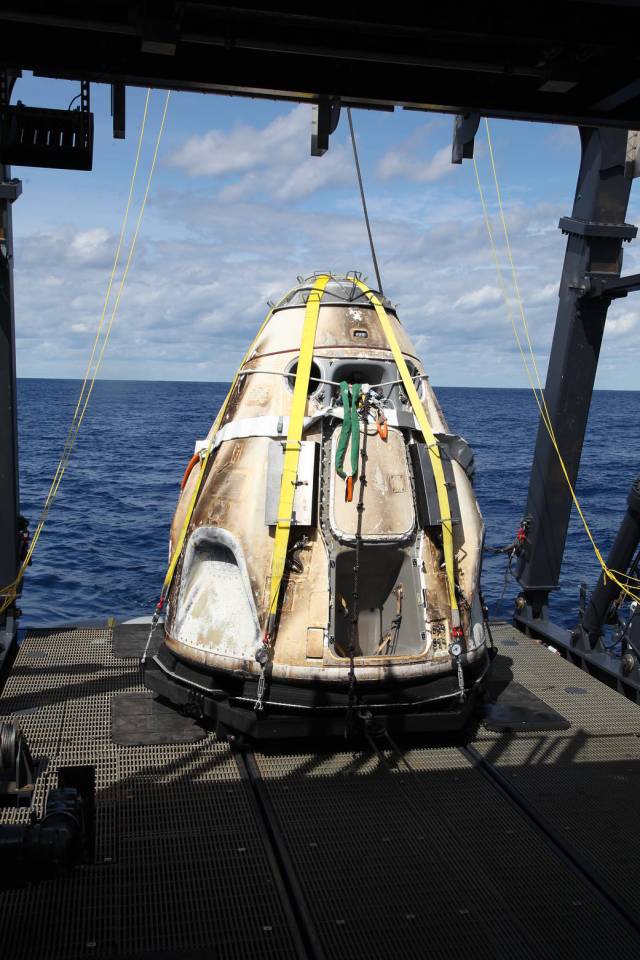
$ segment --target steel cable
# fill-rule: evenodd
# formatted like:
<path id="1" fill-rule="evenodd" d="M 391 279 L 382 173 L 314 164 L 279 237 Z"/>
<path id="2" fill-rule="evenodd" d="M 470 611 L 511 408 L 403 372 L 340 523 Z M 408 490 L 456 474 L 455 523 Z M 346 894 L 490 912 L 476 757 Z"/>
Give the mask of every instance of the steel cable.
<path id="1" fill-rule="evenodd" d="M 367 207 L 361 171 L 358 154 L 354 128 L 352 119 L 351 108 L 347 106 L 347 113 L 353 152 L 359 188 L 361 200 L 372 258 L 378 286 L 378 290 L 382 295 L 383 291 L 381 278 L 373 240 Z"/>

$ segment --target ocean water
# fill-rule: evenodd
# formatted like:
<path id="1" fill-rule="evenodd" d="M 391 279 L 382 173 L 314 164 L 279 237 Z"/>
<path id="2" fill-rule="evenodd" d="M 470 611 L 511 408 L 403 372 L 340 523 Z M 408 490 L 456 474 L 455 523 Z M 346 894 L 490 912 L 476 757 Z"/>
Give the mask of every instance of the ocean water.
<path id="1" fill-rule="evenodd" d="M 226 393 L 226 383 L 98 381 L 70 463 L 26 578 L 21 602 L 24 625 L 44 625 L 82 619 L 151 613 L 159 594 L 167 562 L 169 527 L 185 466 L 192 455 L 195 440 L 204 437 Z M 529 471 L 539 415 L 529 390 L 440 388 L 436 390 L 451 429 L 465 436 L 476 454 L 476 490 L 487 528 L 487 545 L 502 545 L 512 541 L 525 507 Z M 640 473 L 640 393 L 602 391 L 594 393 L 577 492 L 601 550 L 607 551 L 625 509 L 630 482 Z M 18 382 L 22 512 L 35 524 L 61 452 L 80 389 L 79 381 L 26 379 Z M 560 589 L 552 597 L 553 618 L 570 627 L 575 622 L 580 581 L 593 585 L 600 570 L 580 521 L 574 514 L 570 527 Z M 506 557 L 486 555 L 482 583 L 492 613 L 509 617 L 518 586 L 506 573 Z"/>

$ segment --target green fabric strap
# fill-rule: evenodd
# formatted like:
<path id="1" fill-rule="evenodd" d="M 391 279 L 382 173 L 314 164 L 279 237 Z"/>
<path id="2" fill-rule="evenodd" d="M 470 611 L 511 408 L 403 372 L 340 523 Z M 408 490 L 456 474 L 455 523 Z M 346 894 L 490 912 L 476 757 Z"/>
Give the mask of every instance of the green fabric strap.
<path id="1" fill-rule="evenodd" d="M 344 417 L 337 447 L 335 464 L 338 475 L 344 479 L 347 475 L 344 471 L 344 462 L 349 439 L 351 439 L 351 467 L 350 476 L 356 476 L 358 469 L 360 433 L 359 421 L 357 409 L 357 404 L 360 394 L 361 384 L 353 384 L 350 397 L 349 386 L 345 380 L 340 383 L 340 388 L 344 411 Z"/>

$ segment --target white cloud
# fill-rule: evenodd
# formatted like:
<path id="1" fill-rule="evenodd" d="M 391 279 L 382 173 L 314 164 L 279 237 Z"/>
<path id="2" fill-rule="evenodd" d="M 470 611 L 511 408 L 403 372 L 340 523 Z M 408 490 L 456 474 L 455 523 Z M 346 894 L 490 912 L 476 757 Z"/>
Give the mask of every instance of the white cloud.
<path id="1" fill-rule="evenodd" d="M 541 304 L 550 303 L 557 300 L 559 288 L 559 282 L 553 282 L 544 285 L 543 287 L 534 291 L 529 298 L 529 302 L 533 304 Z"/>
<path id="2" fill-rule="evenodd" d="M 417 156 L 415 151 L 402 146 L 393 149 L 387 152 L 378 163 L 376 171 L 379 178 L 383 180 L 388 180 L 401 178 L 420 183 L 437 181 L 455 169 L 451 162 L 451 147 L 447 145 L 436 151 L 428 161 L 424 162 Z"/>
<path id="3" fill-rule="evenodd" d="M 72 239 L 70 245 L 70 251 L 73 256 L 88 264 L 94 263 L 100 266 L 107 252 L 107 244 L 110 239 L 110 233 L 103 227 L 96 227 L 91 229 L 79 232 Z"/>
<path id="4" fill-rule="evenodd" d="M 289 178 L 275 188 L 275 196 L 279 199 L 285 201 L 292 201 L 300 199 L 323 188 L 347 181 L 352 176 L 355 185 L 355 175 L 351 167 L 351 161 L 344 146 L 338 145 L 322 158 L 308 157 L 294 168 Z"/>
<path id="5" fill-rule="evenodd" d="M 323 158 L 309 158 L 310 108 L 297 107 L 284 112 L 277 122 L 216 132 L 216 139 L 192 138 L 174 153 L 174 162 L 195 176 L 222 177 L 222 194 L 212 191 L 217 182 L 167 178 L 156 185 L 106 353 L 102 376 L 109 377 L 229 380 L 267 309 L 265 301 L 276 299 L 295 283 L 296 276 L 322 269 L 360 269 L 374 278 L 349 153 L 338 138 Z M 496 276 L 479 204 L 470 187 L 474 173 L 463 167 L 458 177 L 431 190 L 396 191 L 394 183 L 368 191 L 369 207 L 385 289 L 421 354 L 433 383 L 527 386 Z M 17 232 L 15 264 L 19 375 L 82 376 L 100 316 L 117 237 L 104 228 L 104 209 L 73 224 L 74 209 L 52 201 L 50 220 L 56 227 Z M 507 213 L 513 253 L 542 376 L 555 321 L 557 288 L 566 240 L 555 227 L 566 205 L 511 200 L 506 184 Z M 609 315 L 600 369 L 607 385 L 633 386 L 640 357 L 640 316 L 616 304 Z M 444 150 L 424 162 L 416 158 L 418 139 L 397 149 L 406 159 L 393 161 L 408 181 L 436 175 Z M 341 181 L 352 183 L 354 192 L 337 195 L 328 188 Z M 634 245 L 630 245 L 625 271 L 634 272 Z M 381 151 L 363 152 L 363 157 L 374 167 Z M 217 148 L 216 169 L 206 165 L 212 145 Z M 326 190 L 321 203 L 304 199 Z M 508 266 L 501 247 L 506 280 L 511 290 Z M 259 140 L 266 130 L 267 147 Z"/>
<path id="6" fill-rule="evenodd" d="M 333 142 L 330 150 L 322 159 L 309 156 L 311 121 L 311 108 L 307 105 L 301 104 L 261 128 L 247 125 L 238 126 L 229 131 L 213 130 L 203 135 L 190 138 L 170 156 L 168 163 L 183 170 L 190 176 L 216 176 L 227 180 L 219 191 L 218 198 L 229 204 L 251 196 L 272 198 L 282 202 L 295 202 L 324 188 L 348 181 L 353 175 L 350 158 L 343 144 Z"/>
<path id="7" fill-rule="evenodd" d="M 495 305 L 503 301 L 501 291 L 497 286 L 485 285 L 480 288 L 465 294 L 458 298 L 453 305 L 454 309 L 459 308 L 470 310 L 475 310 L 482 307 Z"/>
<path id="8" fill-rule="evenodd" d="M 246 171 L 273 163 L 274 158 L 291 159 L 298 156 L 297 143 L 307 133 L 306 142 L 309 138 L 311 113 L 308 106 L 298 105 L 285 115 L 278 117 L 262 128 L 242 124 L 229 131 L 212 130 L 203 135 L 189 138 L 184 145 L 176 150 L 169 159 L 169 163 L 184 170 L 190 176 L 212 175 L 217 176 Z"/>
<path id="9" fill-rule="evenodd" d="M 102 376 L 229 380 L 266 310 L 266 300 L 279 298 L 295 281 L 296 276 L 320 269 L 362 269 L 372 277 L 366 233 L 358 211 L 340 214 L 333 209 L 307 216 L 288 206 L 275 206 L 268 196 L 261 202 L 240 200 L 221 204 L 215 198 L 173 194 L 157 199 L 154 230 L 136 252 L 105 358 Z M 503 362 L 514 385 L 522 381 L 518 366 L 512 362 L 515 346 L 498 287 L 486 276 L 492 265 L 479 210 L 471 217 L 433 222 L 393 219 L 373 223 L 386 291 L 399 304 L 400 316 L 423 356 L 434 382 L 493 382 L 493 371 Z M 51 360 L 42 344 L 56 342 L 56 375 L 81 375 L 100 315 L 109 272 L 64 251 L 77 249 L 84 232 L 65 227 L 59 236 L 26 236 L 15 253 L 20 363 L 28 357 L 31 375 L 45 373 Z M 539 279 L 559 271 L 558 242 L 550 249 L 548 238 L 529 238 L 521 230 L 512 236 L 515 260 L 532 267 L 519 276 L 538 350 L 548 348 L 555 311 L 533 299 Z M 109 266 L 117 238 L 111 236 L 105 244 Z M 474 349 L 455 350 L 456 368 L 450 370 L 453 344 Z M 474 366 L 481 351 L 486 369 L 478 374 Z M 47 285 L 38 284 L 38 275 L 48 277 Z M 50 279 L 59 283 L 52 297 Z M 37 258 L 38 272 L 30 265 Z"/>
<path id="10" fill-rule="evenodd" d="M 67 223 L 46 232 L 33 233 L 25 237 L 18 236 L 16 240 L 18 268 L 30 267 L 38 278 L 38 283 L 45 283 L 49 286 L 59 286 L 61 282 L 61 269 L 65 267 L 82 266 L 102 274 L 106 268 L 111 268 L 116 247 L 115 237 L 104 227 L 93 227 L 86 230 L 80 230 Z"/>
<path id="11" fill-rule="evenodd" d="M 627 335 L 638 327 L 638 314 L 633 311 L 624 313 L 619 316 L 608 317 L 606 327 L 609 336 L 618 337 L 623 335 Z"/>

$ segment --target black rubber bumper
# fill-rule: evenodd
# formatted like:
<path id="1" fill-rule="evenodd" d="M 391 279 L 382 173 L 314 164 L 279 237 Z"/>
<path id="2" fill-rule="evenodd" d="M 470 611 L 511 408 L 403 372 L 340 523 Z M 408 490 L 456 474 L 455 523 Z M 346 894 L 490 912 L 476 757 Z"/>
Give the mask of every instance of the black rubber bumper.
<path id="1" fill-rule="evenodd" d="M 268 682 L 263 710 L 256 710 L 257 679 L 250 675 L 207 670 L 181 660 L 163 642 L 154 657 L 144 664 L 144 681 L 149 688 L 191 715 L 214 722 L 221 732 L 233 732 L 257 740 L 286 739 L 343 735 L 350 708 L 349 690 L 346 684 L 285 682 L 279 681 Z M 460 699 L 457 674 L 450 673 L 403 683 L 357 683 L 351 715 L 373 717 L 391 731 L 399 733 L 441 732 L 461 730 L 467 722 L 477 694 L 489 668 L 489 658 L 486 652 L 478 660 L 464 668 L 465 700 Z"/>

